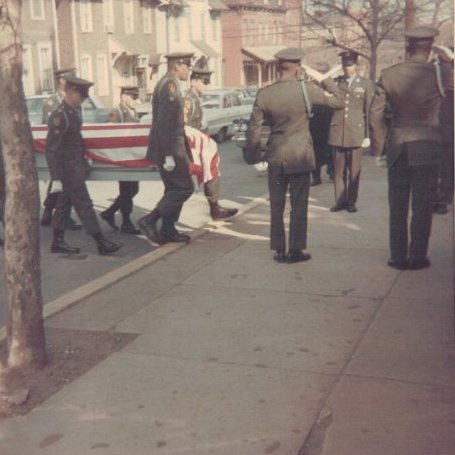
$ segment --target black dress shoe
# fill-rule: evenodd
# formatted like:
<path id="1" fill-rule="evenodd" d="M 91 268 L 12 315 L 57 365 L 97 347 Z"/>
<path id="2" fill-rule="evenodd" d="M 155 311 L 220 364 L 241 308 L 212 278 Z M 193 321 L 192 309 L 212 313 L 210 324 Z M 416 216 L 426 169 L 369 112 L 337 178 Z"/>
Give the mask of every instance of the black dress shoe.
<path id="1" fill-rule="evenodd" d="M 389 259 L 387 263 L 387 265 L 398 270 L 403 270 L 407 269 L 408 263 L 407 261 L 397 261 L 393 259 Z"/>
<path id="2" fill-rule="evenodd" d="M 131 221 L 128 220 L 123 222 L 120 229 L 120 232 L 131 235 L 137 235 L 141 234 L 141 231 L 134 226 Z"/>
<path id="3" fill-rule="evenodd" d="M 311 255 L 307 253 L 305 253 L 299 250 L 290 250 L 287 255 L 286 258 L 286 262 L 289 263 L 295 263 L 300 262 L 307 261 L 311 259 Z"/>
<path id="4" fill-rule="evenodd" d="M 347 210 L 349 213 L 353 213 L 357 212 L 357 209 L 355 205 L 353 203 L 351 206 L 350 204 L 347 208 Z"/>
<path id="5" fill-rule="evenodd" d="M 238 210 L 238 209 L 233 208 L 231 209 L 223 208 L 217 204 L 213 204 L 215 205 L 211 205 L 210 213 L 213 220 L 218 220 L 227 219 L 232 217 L 237 214 Z"/>
<path id="6" fill-rule="evenodd" d="M 160 235 L 164 242 L 163 243 L 175 242 L 176 243 L 186 243 L 190 241 L 191 237 L 188 235 L 175 230 L 176 231 L 166 232 L 160 231 Z"/>
<path id="7" fill-rule="evenodd" d="M 425 258 L 421 259 L 409 259 L 407 269 L 410 270 L 417 270 L 426 268 L 430 267 L 431 263 L 429 259 L 430 258 Z"/>
<path id="8" fill-rule="evenodd" d="M 154 244 L 161 245 L 167 242 L 161 235 L 154 221 L 150 219 L 149 215 L 147 215 L 138 220 L 138 225 L 147 238 Z"/>
<path id="9" fill-rule="evenodd" d="M 274 261 L 275 261 L 279 263 L 285 263 L 286 261 L 286 254 L 284 250 L 277 250 L 273 257 Z"/>
<path id="10" fill-rule="evenodd" d="M 105 211 L 100 213 L 100 217 L 110 225 L 114 230 L 118 230 L 118 227 L 115 222 L 115 218 L 114 214 Z"/>
<path id="11" fill-rule="evenodd" d="M 330 209 L 331 212 L 336 212 L 344 210 L 346 207 L 346 205 L 342 204 L 337 204 L 333 206 Z"/>
<path id="12" fill-rule="evenodd" d="M 63 239 L 58 239 L 60 240 L 54 240 L 51 246 L 51 253 L 75 254 L 78 254 L 80 251 L 80 249 L 76 247 L 72 247 L 66 243 Z"/>
<path id="13" fill-rule="evenodd" d="M 123 245 L 124 244 L 118 244 L 111 241 L 105 238 L 103 238 L 97 241 L 97 243 L 98 251 L 100 255 L 108 255 L 113 253 L 119 250 Z"/>

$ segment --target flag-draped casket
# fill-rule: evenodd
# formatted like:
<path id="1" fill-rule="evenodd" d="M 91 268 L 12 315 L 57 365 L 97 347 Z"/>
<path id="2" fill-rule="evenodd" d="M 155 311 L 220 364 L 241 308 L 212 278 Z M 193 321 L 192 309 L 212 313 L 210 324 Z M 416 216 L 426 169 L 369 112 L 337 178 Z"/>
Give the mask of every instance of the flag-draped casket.
<path id="1" fill-rule="evenodd" d="M 122 169 L 133 168 L 145 170 L 150 170 L 157 167 L 152 162 L 146 159 L 146 155 L 150 125 L 131 123 L 104 123 L 102 124 L 87 124 L 82 126 L 82 134 L 86 148 L 87 158 L 91 159 L 98 168 L 105 165 L 113 169 L 118 168 L 120 173 Z M 193 173 L 196 177 L 199 184 L 206 182 L 219 176 L 219 156 L 216 143 L 210 137 L 191 127 L 185 126 L 185 133 L 191 149 L 194 166 L 192 166 Z M 42 154 L 45 150 L 45 142 L 47 134 L 47 126 L 46 125 L 32 126 L 33 143 L 35 151 Z"/>

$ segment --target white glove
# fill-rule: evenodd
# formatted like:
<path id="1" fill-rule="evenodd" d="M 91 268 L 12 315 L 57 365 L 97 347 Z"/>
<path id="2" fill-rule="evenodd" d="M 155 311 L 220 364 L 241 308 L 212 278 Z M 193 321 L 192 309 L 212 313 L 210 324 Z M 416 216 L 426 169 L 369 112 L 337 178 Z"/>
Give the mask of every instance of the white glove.
<path id="1" fill-rule="evenodd" d="M 366 148 L 370 147 L 371 143 L 370 138 L 364 138 L 361 145 L 361 148 Z"/>
<path id="2" fill-rule="evenodd" d="M 176 166 L 176 164 L 173 156 L 166 156 L 165 162 L 163 166 L 164 169 L 169 172 L 174 170 Z"/>
<path id="3" fill-rule="evenodd" d="M 254 164 L 255 169 L 260 172 L 265 172 L 268 168 L 268 163 L 265 161 L 261 161 L 261 162 Z"/>
<path id="4" fill-rule="evenodd" d="M 53 180 L 51 186 L 50 193 L 61 193 L 63 190 L 62 182 L 58 180 Z"/>
<path id="5" fill-rule="evenodd" d="M 383 168 L 383 169 L 387 167 L 387 160 L 386 155 L 382 155 L 377 157 L 376 158 L 376 164 L 379 168 Z"/>

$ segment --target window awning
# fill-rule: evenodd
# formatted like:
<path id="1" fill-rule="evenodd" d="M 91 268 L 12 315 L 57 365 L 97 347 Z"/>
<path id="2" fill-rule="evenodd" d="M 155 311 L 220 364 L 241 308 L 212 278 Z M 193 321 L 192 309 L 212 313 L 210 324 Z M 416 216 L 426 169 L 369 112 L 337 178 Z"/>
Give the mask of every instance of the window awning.
<path id="1" fill-rule="evenodd" d="M 199 49 L 199 51 L 203 53 L 204 55 L 208 57 L 215 58 L 220 57 L 220 54 L 214 49 L 204 41 L 203 41 L 197 40 L 199 41 L 191 41 L 192 44 Z"/>
<path id="2" fill-rule="evenodd" d="M 139 53 L 138 52 L 134 52 L 129 49 L 123 44 L 115 38 L 113 36 L 109 36 L 108 39 L 108 48 L 112 58 L 112 63 L 114 64 L 117 59 L 123 54 L 124 54 L 131 57 L 139 55 Z"/>
<path id="3" fill-rule="evenodd" d="M 274 55 L 281 50 L 286 48 L 284 46 L 256 46 L 252 47 L 243 47 L 242 52 L 249 57 L 261 63 L 264 63 L 274 61 L 275 59 Z"/>

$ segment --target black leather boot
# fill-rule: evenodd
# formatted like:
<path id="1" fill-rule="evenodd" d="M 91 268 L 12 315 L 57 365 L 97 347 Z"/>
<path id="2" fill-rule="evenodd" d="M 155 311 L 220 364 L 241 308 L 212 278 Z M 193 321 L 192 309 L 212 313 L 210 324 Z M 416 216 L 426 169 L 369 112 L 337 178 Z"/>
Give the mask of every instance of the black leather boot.
<path id="1" fill-rule="evenodd" d="M 75 254 L 78 254 L 80 251 L 80 249 L 76 247 L 72 247 L 64 241 L 64 230 L 54 229 L 53 234 L 53 239 L 51 247 L 51 253 Z"/>
<path id="2" fill-rule="evenodd" d="M 137 235 L 141 234 L 141 231 L 133 225 L 133 224 L 129 218 L 124 216 L 123 218 L 123 222 L 120 229 L 121 232 L 127 234 L 133 235 Z"/>
<path id="3" fill-rule="evenodd" d="M 161 216 L 158 210 L 155 209 L 147 215 L 139 219 L 138 222 L 139 227 L 150 241 L 159 245 L 166 243 L 160 234 L 157 224 Z"/>
<path id="4" fill-rule="evenodd" d="M 100 255 L 108 255 L 113 253 L 119 250 L 123 245 L 124 244 L 118 244 L 111 241 L 105 238 L 102 234 L 103 233 L 95 233 L 97 234 L 93 234 L 93 238 L 94 238 L 97 244 L 98 251 Z"/>
<path id="5" fill-rule="evenodd" d="M 209 201 L 210 207 L 210 214 L 213 220 L 217 220 L 226 219 L 230 218 L 237 214 L 238 210 L 236 209 L 226 209 L 221 207 L 218 203 L 210 202 Z"/>

